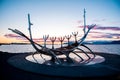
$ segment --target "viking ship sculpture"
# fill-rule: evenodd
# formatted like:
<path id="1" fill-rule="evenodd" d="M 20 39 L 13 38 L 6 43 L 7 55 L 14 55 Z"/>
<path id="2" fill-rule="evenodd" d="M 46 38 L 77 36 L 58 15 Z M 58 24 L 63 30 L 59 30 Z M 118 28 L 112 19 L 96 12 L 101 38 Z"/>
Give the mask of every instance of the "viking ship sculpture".
<path id="1" fill-rule="evenodd" d="M 9 30 L 10 30 L 15 33 L 19 35 L 20 35 L 28 40 L 36 51 L 37 52 L 35 52 L 32 54 L 34 59 L 35 59 L 34 55 L 39 53 L 41 57 L 41 58 L 45 60 L 45 63 L 49 62 L 49 64 L 54 65 L 58 65 L 73 64 L 78 64 L 83 65 L 90 62 L 91 61 L 95 58 L 95 55 L 90 48 L 89 48 L 84 44 L 83 43 L 91 29 L 95 27 L 96 26 L 95 24 L 89 25 L 85 26 L 87 25 L 84 25 L 84 29 L 82 30 L 84 30 L 84 34 L 81 38 L 77 40 L 78 32 L 73 32 L 72 35 L 69 35 L 64 37 L 59 37 L 58 39 L 61 43 L 61 47 L 57 48 L 54 48 L 54 43 L 57 38 L 55 37 L 51 37 L 49 38 L 49 35 L 45 35 L 43 36 L 44 44 L 44 45 L 39 44 L 34 41 L 33 40 L 31 26 L 33 25 L 30 20 L 30 14 L 28 14 L 28 21 L 29 29 L 28 27 L 30 38 L 28 37 L 22 32 L 20 30 L 14 29 L 9 28 Z M 52 48 L 48 48 L 46 45 L 47 40 L 48 38 L 51 40 L 52 44 Z M 73 54 L 77 56 L 80 60 L 79 62 L 76 62 L 75 59 L 71 58 L 70 55 L 71 54 Z M 49 61 L 45 59 L 42 55 L 42 54 L 50 56 L 52 58 Z M 65 38 L 68 40 L 68 44 L 69 45 L 65 46 L 62 45 Z M 75 36 L 75 41 L 71 43 L 70 44 L 70 39 L 73 34 L 74 38 Z M 86 55 L 87 59 L 84 59 L 82 55 L 81 57 L 79 54 L 83 54 Z M 83 49 L 80 47 L 83 47 L 87 49 L 88 50 L 90 51 L 88 52 L 87 52 Z M 61 55 L 63 55 L 66 57 L 62 58 L 58 57 Z M 91 54 L 92 54 L 92 56 L 88 55 Z M 86 27 L 89 29 L 85 29 Z M 85 10 L 84 13 L 85 14 Z M 85 15 L 84 16 L 85 19 Z M 85 31 L 86 30 L 88 31 Z"/>

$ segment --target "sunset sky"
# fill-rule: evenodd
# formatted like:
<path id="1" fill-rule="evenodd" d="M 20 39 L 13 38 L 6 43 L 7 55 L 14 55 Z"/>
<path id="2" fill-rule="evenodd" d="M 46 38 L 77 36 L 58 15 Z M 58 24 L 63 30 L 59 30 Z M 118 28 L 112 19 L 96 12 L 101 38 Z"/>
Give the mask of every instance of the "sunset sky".
<path id="1" fill-rule="evenodd" d="M 82 27 L 80 26 L 83 26 L 83 13 L 84 7 L 86 10 L 86 24 L 88 25 L 93 24 L 97 24 L 97 26 L 92 30 L 87 38 L 89 40 L 120 40 L 120 0 L 0 0 L 0 43 L 22 42 L 26 42 L 27 41 L 23 38 L 19 36 L 8 30 L 8 28 L 17 29 L 23 32 L 27 35 L 29 36 L 28 33 L 28 21 L 27 14 L 29 13 L 31 17 L 31 21 L 33 24 L 32 28 L 33 32 L 34 39 L 40 41 L 43 36 L 44 35 L 48 34 L 52 37 L 53 36 L 57 36 L 57 37 L 61 36 L 68 35 L 75 31 L 78 31 L 80 36 L 83 35 Z"/>

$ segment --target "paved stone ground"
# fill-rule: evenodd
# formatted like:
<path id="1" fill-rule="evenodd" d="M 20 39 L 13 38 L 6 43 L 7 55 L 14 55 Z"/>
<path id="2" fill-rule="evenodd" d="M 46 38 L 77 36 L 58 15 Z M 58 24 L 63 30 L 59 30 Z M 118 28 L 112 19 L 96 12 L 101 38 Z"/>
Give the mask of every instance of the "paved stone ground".
<path id="1" fill-rule="evenodd" d="M 59 67 L 53 66 L 55 67 L 49 66 L 49 67 L 45 65 L 41 65 L 34 63 L 32 63 L 28 61 L 26 61 L 24 57 L 28 55 L 29 55 L 29 53 L 13 54 L 0 52 L 0 65 L 2 65 L 2 67 L 0 71 L 2 75 L 2 79 L 5 80 L 37 80 L 69 80 L 76 79 L 87 80 L 85 79 L 94 80 L 112 80 L 120 79 L 120 56 L 118 55 L 109 54 L 103 53 L 95 53 L 104 57 L 105 57 L 106 61 L 102 63 L 94 65 L 89 66 L 75 67 Z M 17 64 L 17 66 L 16 67 L 13 63 L 11 66 L 11 62 Z M 62 75 L 58 76 L 60 73 L 64 75 Z M 38 73 L 36 73 L 36 71 L 37 69 Z M 35 70 L 35 72 L 33 71 L 30 70 Z M 56 72 L 56 75 L 53 75 L 55 74 Z M 10 64 L 7 63 L 9 62 Z M 47 75 L 50 74 L 52 75 Z M 19 68 L 18 66 L 19 64 Z M 22 65 L 22 69 L 21 67 Z M 52 72 L 53 74 L 51 74 Z M 42 73 L 44 74 L 41 74 Z"/>

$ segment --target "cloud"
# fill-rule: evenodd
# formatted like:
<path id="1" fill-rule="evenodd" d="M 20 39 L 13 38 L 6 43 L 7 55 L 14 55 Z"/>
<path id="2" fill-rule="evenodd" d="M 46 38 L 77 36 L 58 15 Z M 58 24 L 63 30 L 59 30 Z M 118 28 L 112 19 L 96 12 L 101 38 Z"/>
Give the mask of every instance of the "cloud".
<path id="1" fill-rule="evenodd" d="M 111 35 L 101 35 L 97 36 L 90 36 L 93 38 L 113 38 L 113 36 Z"/>
<path id="2" fill-rule="evenodd" d="M 14 38 L 18 40 L 21 40 L 23 42 L 29 42 L 27 39 L 19 35 L 13 34 L 5 34 L 4 36 L 8 38 Z M 38 42 L 44 42 L 43 38 L 33 38 L 33 41 Z M 48 37 L 47 42 L 51 42 L 50 37 L 49 39 Z M 57 37 L 55 41 L 56 42 L 60 42 Z M 66 39 L 63 41 L 66 42 Z"/>
<path id="3" fill-rule="evenodd" d="M 92 38 L 90 39 L 94 38 L 98 39 L 102 38 L 113 39 L 120 39 L 120 32 L 119 34 L 120 30 L 120 27 L 108 27 L 98 26 L 99 25 L 95 26 L 96 27 L 92 29 L 88 35 L 88 38 Z M 23 37 L 15 34 L 5 34 L 4 36 L 8 38 L 17 38 L 15 39 L 20 40 L 24 42 L 30 42 Z M 34 38 L 32 39 L 36 42 L 44 42 L 43 38 Z M 50 38 L 48 38 L 47 42 L 51 42 Z M 74 40 L 74 39 L 73 35 L 70 40 Z M 56 42 L 60 42 L 57 38 L 55 41 Z M 78 27 L 83 29 L 83 26 L 80 26 Z M 67 42 L 67 39 L 65 39 L 64 42 Z M 81 35 L 76 36 L 79 37 L 81 37 Z"/>
<path id="4" fill-rule="evenodd" d="M 29 42 L 27 39 L 19 35 L 13 34 L 5 34 L 4 36 L 8 38 L 14 38 L 18 40 L 20 40 L 24 42 Z M 33 38 L 33 41 L 38 42 L 42 42 L 43 40 L 43 38 Z"/>
<path id="5" fill-rule="evenodd" d="M 93 29 L 100 30 L 109 30 L 116 31 L 120 31 L 120 27 L 105 27 L 97 26 Z"/>
<path id="6" fill-rule="evenodd" d="M 93 39 L 91 38 L 101 39 L 99 38 L 110 39 L 120 39 L 120 27 L 115 27 L 105 26 L 107 27 L 96 25 L 89 33 L 88 38 Z M 77 27 L 83 29 L 84 26 L 79 26 Z M 104 19 L 103 18 L 103 20 L 104 20 Z"/>
<path id="7" fill-rule="evenodd" d="M 104 27 L 105 26 L 100 26 L 96 25 L 93 29 L 94 30 L 109 30 L 116 31 L 120 31 L 120 27 L 112 27 L 108 26 Z M 84 26 L 78 26 L 78 28 L 84 28 Z"/>
<path id="8" fill-rule="evenodd" d="M 15 38 L 21 40 L 25 40 L 25 38 L 19 35 L 13 34 L 5 34 L 4 36 L 8 38 Z"/>
<path id="9" fill-rule="evenodd" d="M 108 39 L 113 38 L 119 39 L 120 38 L 120 34 L 118 33 L 106 33 L 93 31 L 91 32 L 90 32 L 88 36 L 92 38 L 110 38 Z"/>
<path id="10" fill-rule="evenodd" d="M 43 42 L 43 39 L 41 38 L 33 38 L 33 41 L 36 42 Z M 21 39 L 22 42 L 30 42 L 26 39 Z"/>
<path id="11" fill-rule="evenodd" d="M 120 39 L 120 34 L 114 33 L 109 33 L 109 36 L 110 34 L 113 38 Z"/>

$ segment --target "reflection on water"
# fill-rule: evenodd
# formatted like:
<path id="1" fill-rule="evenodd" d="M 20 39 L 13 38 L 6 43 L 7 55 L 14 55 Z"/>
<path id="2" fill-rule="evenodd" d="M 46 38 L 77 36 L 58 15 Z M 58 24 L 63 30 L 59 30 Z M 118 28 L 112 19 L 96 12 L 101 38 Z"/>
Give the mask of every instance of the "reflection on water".
<path id="1" fill-rule="evenodd" d="M 120 56 L 120 44 L 111 44 L 109 45 L 87 45 L 89 48 L 95 52 L 108 53 L 115 54 L 119 54 Z M 31 52 L 34 52 L 36 50 L 30 45 L 1 45 L 0 47 L 0 51 L 6 52 L 17 53 Z M 47 47 L 51 48 L 52 46 L 51 45 L 47 45 Z M 60 47 L 60 45 L 55 45 L 55 47 Z M 82 48 L 81 46 L 80 48 Z"/>

